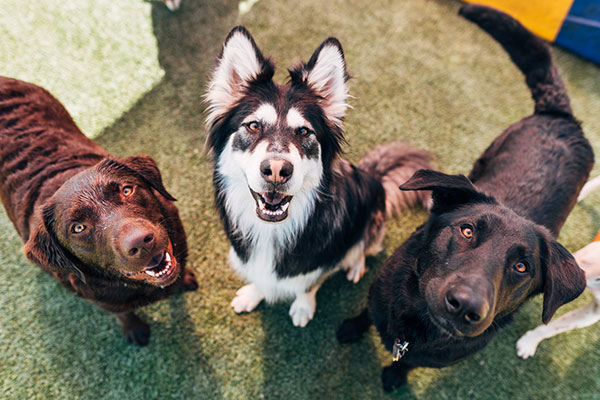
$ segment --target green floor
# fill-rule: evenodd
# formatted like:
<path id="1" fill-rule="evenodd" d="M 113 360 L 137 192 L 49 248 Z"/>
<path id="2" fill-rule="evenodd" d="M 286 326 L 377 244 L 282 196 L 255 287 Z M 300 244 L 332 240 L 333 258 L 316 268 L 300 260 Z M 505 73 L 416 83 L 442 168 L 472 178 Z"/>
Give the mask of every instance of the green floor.
<path id="1" fill-rule="evenodd" d="M 600 324 L 542 342 L 534 359 L 524 361 L 515 356 L 514 343 L 522 333 L 542 322 L 540 298 L 523 307 L 512 324 L 486 349 L 456 366 L 440 370 L 418 369 L 410 373 L 407 387 L 389 396 L 380 389 L 380 368 L 391 361 L 373 330 L 358 344 L 342 347 L 335 341 L 335 330 L 343 319 L 359 311 L 375 272 L 386 258 L 427 216 L 421 210 L 391 222 L 384 255 L 368 261 L 369 272 L 357 286 L 347 282 L 341 274 L 330 279 L 318 293 L 316 318 L 304 329 L 293 328 L 285 304 L 260 308 L 252 314 L 238 316 L 227 306 L 241 282 L 229 269 L 226 258 L 228 246 L 213 205 L 210 161 L 201 153 L 205 138 L 202 100 L 208 69 L 229 29 L 240 22 L 248 27 L 265 53 L 273 55 L 280 68 L 275 77 L 285 80 L 285 69 L 300 58 L 307 59 L 322 40 L 332 35 L 341 40 L 348 60 L 352 108 L 347 119 L 347 157 L 354 161 L 379 142 L 403 139 L 434 152 L 443 171 L 466 174 L 476 158 L 506 126 L 530 113 L 533 107 L 522 77 L 502 49 L 477 28 L 456 15 L 460 3 L 440 0 L 301 1 L 261 0 L 246 14 L 239 17 L 237 1 L 185 1 L 180 14 L 169 14 L 161 4 L 138 1 L 93 0 L 33 0 L 0 4 L 0 73 L 42 84 L 63 101 L 83 130 L 116 155 L 151 154 L 161 167 L 166 186 L 177 198 L 190 243 L 190 265 L 199 277 L 200 290 L 144 308 L 141 313 L 153 328 L 150 346 L 138 349 L 123 342 L 116 319 L 74 296 L 23 258 L 22 245 L 5 214 L 0 210 L 0 398 L 183 399 L 354 399 L 396 398 L 411 399 L 591 399 L 600 397 Z M 573 107 L 598 155 L 600 150 L 600 68 L 556 48 L 555 57 L 572 99 Z M 600 226 L 600 192 L 577 206 L 562 231 L 561 242 L 573 252 L 591 240 Z M 592 297 L 587 293 L 560 312 L 584 305 Z"/>

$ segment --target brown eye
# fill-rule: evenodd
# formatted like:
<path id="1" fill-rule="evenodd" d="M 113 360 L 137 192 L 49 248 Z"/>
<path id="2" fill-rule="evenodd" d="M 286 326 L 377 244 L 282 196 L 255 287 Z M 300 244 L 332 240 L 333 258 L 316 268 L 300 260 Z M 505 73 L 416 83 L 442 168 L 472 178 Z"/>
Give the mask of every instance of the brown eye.
<path id="1" fill-rule="evenodd" d="M 473 236 L 474 232 L 472 227 L 468 226 L 462 226 L 461 228 L 461 232 L 463 236 L 470 239 Z"/>
<path id="2" fill-rule="evenodd" d="M 310 130 L 306 127 L 301 127 L 296 130 L 297 134 L 303 137 L 305 137 L 309 136 L 310 132 Z"/>
<path id="3" fill-rule="evenodd" d="M 527 266 L 525 263 L 521 262 L 518 262 L 514 264 L 514 268 L 517 272 L 521 273 L 525 273 L 527 270 Z"/>
<path id="4" fill-rule="evenodd" d="M 124 196 L 131 196 L 129 195 L 133 194 L 133 187 L 131 186 L 125 186 L 122 188 L 122 192 Z"/>
<path id="5" fill-rule="evenodd" d="M 82 224 L 78 223 L 72 226 L 72 229 L 73 233 L 79 233 L 83 232 L 86 228 L 86 226 Z"/>
<path id="6" fill-rule="evenodd" d="M 257 121 L 253 121 L 246 124 L 246 127 L 249 132 L 256 132 L 260 129 L 260 125 Z"/>

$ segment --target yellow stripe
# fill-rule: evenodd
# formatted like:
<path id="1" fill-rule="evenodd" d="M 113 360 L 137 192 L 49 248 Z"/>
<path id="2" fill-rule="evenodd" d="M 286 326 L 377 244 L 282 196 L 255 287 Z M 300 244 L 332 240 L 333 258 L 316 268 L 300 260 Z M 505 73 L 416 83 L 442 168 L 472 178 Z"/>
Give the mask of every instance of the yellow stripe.
<path id="1" fill-rule="evenodd" d="M 509 14 L 519 21 L 530 30 L 539 36 L 549 41 L 554 41 L 562 25 L 564 19 L 568 13 L 574 0 L 481 0 L 477 1 L 465 0 L 470 3 L 476 3 L 490 6 Z"/>

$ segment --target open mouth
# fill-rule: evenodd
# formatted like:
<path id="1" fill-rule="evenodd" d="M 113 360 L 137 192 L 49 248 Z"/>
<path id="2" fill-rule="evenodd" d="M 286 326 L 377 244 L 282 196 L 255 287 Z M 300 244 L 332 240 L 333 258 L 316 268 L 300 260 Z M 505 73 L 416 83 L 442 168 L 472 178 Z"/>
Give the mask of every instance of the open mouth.
<path id="1" fill-rule="evenodd" d="M 276 191 L 259 193 L 250 189 L 251 192 L 256 202 L 256 214 L 261 219 L 268 222 L 280 222 L 286 219 L 288 215 L 288 209 L 293 196 L 287 195 Z"/>
<path id="2" fill-rule="evenodd" d="M 177 261 L 173 254 L 172 243 L 169 241 L 167 248 L 162 252 L 156 255 L 152 258 L 147 266 L 137 273 L 127 273 L 126 275 L 131 278 L 137 280 L 143 280 L 156 285 L 167 286 L 173 283 L 177 277 Z"/>

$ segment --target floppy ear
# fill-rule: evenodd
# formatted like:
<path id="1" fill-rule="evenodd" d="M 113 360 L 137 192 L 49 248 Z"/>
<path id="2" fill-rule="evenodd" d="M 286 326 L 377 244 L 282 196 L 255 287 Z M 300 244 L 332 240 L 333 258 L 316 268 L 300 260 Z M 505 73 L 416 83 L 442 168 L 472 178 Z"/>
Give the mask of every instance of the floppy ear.
<path id="1" fill-rule="evenodd" d="M 274 67 L 272 62 L 264 57 L 249 32 L 242 26 L 236 26 L 229 34 L 224 42 L 222 51 L 213 70 L 207 93 L 205 97 L 208 104 L 207 124 L 210 126 L 234 104 L 243 94 L 251 82 L 270 81 L 274 73 Z"/>
<path id="2" fill-rule="evenodd" d="M 86 284 L 86 278 L 82 271 L 76 265 L 77 261 L 75 257 L 66 249 L 60 243 L 54 231 L 55 219 L 55 206 L 51 204 L 43 207 L 41 222 L 36 226 L 25 245 L 24 250 L 26 257 L 31 261 L 43 267 L 49 268 L 55 268 L 62 271 L 74 273 Z"/>
<path id="3" fill-rule="evenodd" d="M 399 188 L 402 190 L 432 190 L 433 206 L 431 210 L 432 213 L 438 213 L 448 211 L 461 205 L 474 202 L 496 203 L 493 198 L 478 191 L 473 185 L 470 180 L 463 175 L 449 175 L 437 171 L 421 169 L 414 173 L 412 177 Z"/>
<path id="4" fill-rule="evenodd" d="M 544 324 L 548 323 L 558 308 L 563 305 L 577 298 L 585 289 L 586 285 L 585 273 L 579 267 L 571 253 L 560 244 L 552 239 L 548 239 L 544 240 L 547 250 L 542 263 L 544 280 L 543 287 L 543 307 L 542 320 Z"/>
<path id="5" fill-rule="evenodd" d="M 164 187 L 160 171 L 156 163 L 150 156 L 144 155 L 140 155 L 136 156 L 131 156 L 115 161 L 122 164 L 129 169 L 136 176 L 141 179 L 157 191 L 168 200 L 172 201 L 176 201 L 176 199 L 168 193 Z"/>
<path id="6" fill-rule="evenodd" d="M 340 127 L 348 105 L 347 103 L 348 93 L 347 81 L 349 77 L 346 71 L 346 66 L 343 49 L 340 43 L 336 38 L 330 37 L 323 42 L 314 52 L 308 63 L 299 65 L 289 72 L 293 83 L 306 83 L 321 99 L 321 105 L 325 113 L 326 117 Z"/>

